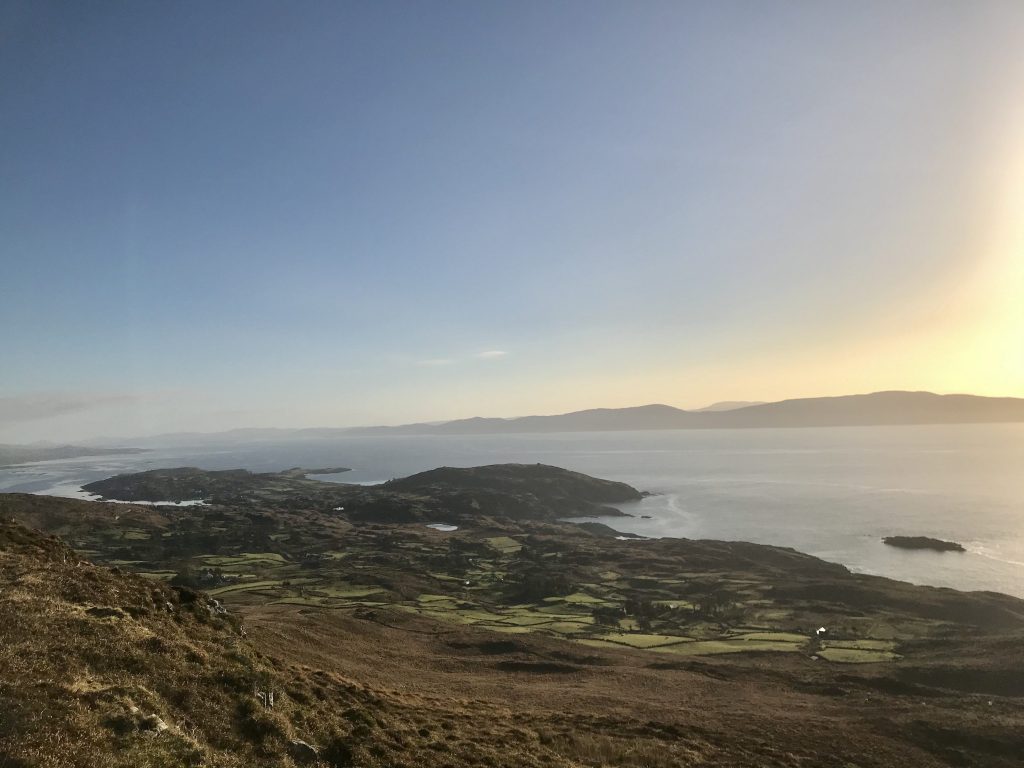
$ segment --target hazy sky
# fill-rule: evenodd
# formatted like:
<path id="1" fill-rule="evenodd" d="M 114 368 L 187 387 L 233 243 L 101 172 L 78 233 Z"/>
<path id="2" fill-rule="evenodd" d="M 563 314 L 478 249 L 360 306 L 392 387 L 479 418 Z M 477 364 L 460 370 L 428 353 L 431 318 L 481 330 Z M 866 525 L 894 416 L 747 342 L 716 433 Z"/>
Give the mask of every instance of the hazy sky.
<path id="1" fill-rule="evenodd" d="M 0 440 L 62 439 L 241 426 L 349 425 L 484 415 L 504 416 L 662 402 L 689 408 L 724 399 L 772 399 L 902 388 L 1024 396 L 1024 2 L 1013 0 L 490 2 L 6 2 L 0 12 Z"/>

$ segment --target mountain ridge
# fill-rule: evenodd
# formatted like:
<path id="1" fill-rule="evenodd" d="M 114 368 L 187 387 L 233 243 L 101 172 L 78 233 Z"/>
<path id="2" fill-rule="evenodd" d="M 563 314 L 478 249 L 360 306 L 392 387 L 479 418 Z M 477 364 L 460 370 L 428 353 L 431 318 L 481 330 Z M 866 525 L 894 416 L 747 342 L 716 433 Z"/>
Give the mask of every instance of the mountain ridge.
<path id="1" fill-rule="evenodd" d="M 768 401 L 719 401 L 700 408 L 686 409 L 699 412 L 735 410 L 744 407 L 764 404 Z"/>
<path id="2" fill-rule="evenodd" d="M 777 428 L 1024 422 L 1024 398 L 997 398 L 958 394 L 941 395 L 929 392 L 885 391 L 866 394 L 811 398 L 798 398 L 769 403 L 755 404 L 728 410 L 685 410 L 662 404 L 655 404 L 616 409 L 599 408 L 549 416 L 530 416 L 508 419 L 474 417 L 437 424 L 413 424 L 394 427 L 373 427 L 348 430 L 348 434 L 477 434 L 668 429 Z"/>
<path id="3" fill-rule="evenodd" d="M 515 417 L 473 417 L 443 421 L 436 420 L 389 426 L 282 428 L 247 427 L 215 432 L 180 432 L 129 438 L 105 438 L 87 442 L 91 445 L 142 445 L 161 444 L 185 446 L 222 441 L 240 443 L 264 440 L 293 440 L 355 436 L 416 435 L 455 435 L 636 430 L 784 428 L 1024 422 L 1024 398 L 935 393 L 924 391 L 888 390 L 863 394 L 788 399 L 720 409 L 721 403 L 698 409 L 687 410 L 661 403 L 615 408 L 593 408 L 558 414 Z"/>

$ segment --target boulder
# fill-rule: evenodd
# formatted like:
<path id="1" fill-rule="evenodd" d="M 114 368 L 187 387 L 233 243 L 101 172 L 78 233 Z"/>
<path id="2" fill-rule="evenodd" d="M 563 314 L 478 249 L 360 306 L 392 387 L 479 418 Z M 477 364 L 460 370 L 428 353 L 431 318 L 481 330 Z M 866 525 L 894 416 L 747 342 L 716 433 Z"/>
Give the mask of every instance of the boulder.
<path id="1" fill-rule="evenodd" d="M 113 617 L 120 618 L 124 618 L 126 615 L 124 611 L 119 608 L 113 607 L 107 607 L 96 606 L 86 609 L 86 613 L 92 617 L 101 618 Z"/>
<path id="2" fill-rule="evenodd" d="M 289 740 L 288 747 L 288 753 L 298 764 L 310 764 L 316 762 L 319 758 L 319 754 L 317 748 L 307 742 L 297 739 Z"/>
<path id="3" fill-rule="evenodd" d="M 154 732 L 158 734 L 170 728 L 157 714 L 151 714 L 144 717 L 140 720 L 139 726 L 141 730 Z"/>

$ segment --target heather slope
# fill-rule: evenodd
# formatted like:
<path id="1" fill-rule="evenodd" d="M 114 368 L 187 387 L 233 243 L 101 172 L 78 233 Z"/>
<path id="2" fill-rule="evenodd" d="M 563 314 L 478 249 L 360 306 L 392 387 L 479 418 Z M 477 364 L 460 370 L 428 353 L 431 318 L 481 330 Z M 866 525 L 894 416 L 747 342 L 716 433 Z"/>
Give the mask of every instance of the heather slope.
<path id="1" fill-rule="evenodd" d="M 480 739 L 468 727 L 453 744 L 445 723 L 452 708 L 422 698 L 392 695 L 346 677 L 337 664 L 330 670 L 313 669 L 286 656 L 265 656 L 247 637 L 241 621 L 209 596 L 85 561 L 60 541 L 14 523 L 0 523 L 0 683 L 0 764 L 6 768 L 165 768 L 184 766 L 288 766 L 315 763 L 323 768 L 362 766 L 411 766 L 432 763 L 440 753 L 448 766 L 570 765 L 535 741 L 511 751 L 513 725 L 494 722 Z M 345 657 L 345 648 L 336 647 L 339 660 Z"/>

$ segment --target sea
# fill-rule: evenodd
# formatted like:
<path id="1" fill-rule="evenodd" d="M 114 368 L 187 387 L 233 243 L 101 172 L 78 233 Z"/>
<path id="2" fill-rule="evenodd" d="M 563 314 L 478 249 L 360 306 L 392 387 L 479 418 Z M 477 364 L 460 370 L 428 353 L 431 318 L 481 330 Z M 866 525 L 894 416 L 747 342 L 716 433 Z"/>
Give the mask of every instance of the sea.
<path id="1" fill-rule="evenodd" d="M 196 466 L 207 469 L 245 468 L 254 471 L 345 466 L 353 471 L 318 479 L 371 484 L 441 466 L 469 466 L 507 462 L 551 464 L 630 484 L 653 495 L 641 501 L 618 506 L 632 517 L 595 518 L 620 531 L 650 537 L 739 540 L 790 547 L 848 567 L 853 571 L 960 590 L 990 590 L 1024 597 L 1024 424 L 661 431 L 464 436 L 395 436 L 302 438 L 256 442 L 206 442 L 201 445 L 157 448 L 148 453 L 41 462 L 0 469 L 0 491 L 82 496 L 81 484 L 120 473 L 165 467 Z M 881 542 L 890 535 L 928 536 L 961 542 L 965 553 L 899 550 Z"/>

